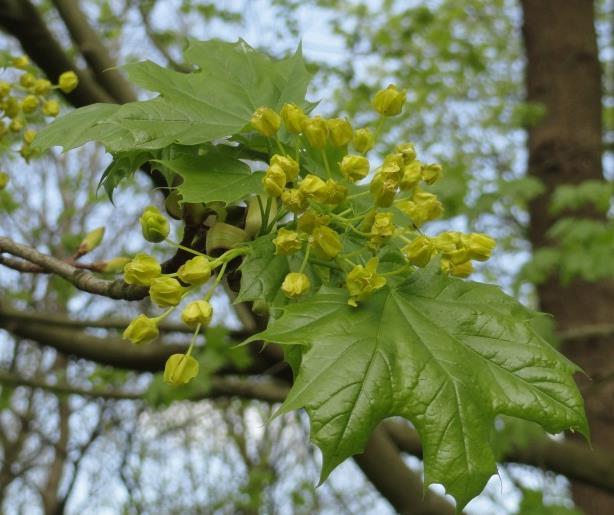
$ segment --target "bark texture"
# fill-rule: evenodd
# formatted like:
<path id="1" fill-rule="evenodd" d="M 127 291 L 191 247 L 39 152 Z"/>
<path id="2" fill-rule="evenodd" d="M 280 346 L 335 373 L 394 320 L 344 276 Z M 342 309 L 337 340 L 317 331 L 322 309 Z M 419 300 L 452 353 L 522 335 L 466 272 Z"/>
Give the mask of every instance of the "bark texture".
<path id="1" fill-rule="evenodd" d="M 541 180 L 546 185 L 546 193 L 530 205 L 531 222 L 529 236 L 534 249 L 552 243 L 547 236 L 548 230 L 558 219 L 549 213 L 549 198 L 555 188 L 562 184 L 575 184 L 588 180 L 602 180 L 602 97 L 601 72 L 594 23 L 594 6 L 592 0 L 521 0 L 524 13 L 523 37 L 527 55 L 526 84 L 528 101 L 542 103 L 546 109 L 546 117 L 528 131 L 529 173 Z M 614 450 L 614 381 L 601 381 L 614 372 L 614 343 L 611 336 L 602 336 L 564 346 L 563 351 L 586 371 L 592 382 L 584 377 L 576 377 L 585 397 L 594 444 Z M 538 288 L 541 309 L 554 315 L 559 330 L 572 330 L 579 327 L 611 322 L 614 311 L 614 282 L 590 283 L 578 280 L 567 286 L 562 285 L 557 277 L 552 277 Z M 576 503 L 588 514 L 614 513 L 614 495 L 574 482 L 572 487 Z M 599 214 L 588 208 L 574 216 L 598 218 Z"/>

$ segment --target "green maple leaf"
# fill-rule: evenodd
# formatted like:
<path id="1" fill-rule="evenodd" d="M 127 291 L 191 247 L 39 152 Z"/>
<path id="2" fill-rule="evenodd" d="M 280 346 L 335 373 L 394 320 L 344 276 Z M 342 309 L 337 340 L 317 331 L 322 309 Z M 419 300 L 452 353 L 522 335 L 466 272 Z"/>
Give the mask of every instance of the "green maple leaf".
<path id="1" fill-rule="evenodd" d="M 244 259 L 240 267 L 241 275 L 240 291 L 236 299 L 236 303 L 257 300 L 263 300 L 271 304 L 279 292 L 283 279 L 290 270 L 287 256 L 276 256 L 273 241 L 274 235 L 270 234 L 256 239 L 250 245 L 250 252 Z"/>
<path id="2" fill-rule="evenodd" d="M 33 145 L 42 151 L 54 145 L 62 145 L 66 151 L 93 140 L 101 143 L 111 152 L 141 149 L 158 149 L 173 144 L 196 145 L 236 134 L 248 124 L 253 113 L 258 107 L 267 106 L 278 110 L 287 102 L 304 105 L 307 87 L 312 75 L 307 71 L 300 46 L 294 56 L 273 62 L 267 55 L 253 49 L 243 41 L 232 43 L 214 40 L 205 42 L 191 42 L 185 53 L 186 61 L 199 67 L 192 73 L 181 73 L 167 69 L 148 61 L 124 66 L 131 81 L 146 89 L 160 94 L 151 100 L 128 103 L 120 106 L 112 104 L 98 104 L 73 111 L 42 130 Z"/>
<path id="3" fill-rule="evenodd" d="M 219 201 L 228 203 L 240 200 L 250 195 L 262 192 L 262 186 L 261 181 L 263 173 L 252 173 L 248 165 L 237 159 L 215 148 L 210 148 L 204 155 L 182 154 L 172 159 L 161 159 L 155 161 L 183 177 L 183 183 L 176 188 L 182 197 L 182 201 L 192 203 Z"/>
<path id="4" fill-rule="evenodd" d="M 363 450 L 371 432 L 380 421 L 390 416 L 401 416 L 411 421 L 420 434 L 424 452 L 425 484 L 440 483 L 456 498 L 459 509 L 480 492 L 491 475 L 496 473 L 496 461 L 490 443 L 495 415 L 504 414 L 536 422 L 553 434 L 569 428 L 588 434 L 582 399 L 571 376 L 578 369 L 537 334 L 530 325 L 533 314 L 495 287 L 446 277 L 430 269 L 416 273 L 404 283 L 382 289 L 357 308 L 347 306 L 347 294 L 344 290 L 327 288 L 303 302 L 288 305 L 278 319 L 272 320 L 265 331 L 250 338 L 302 347 L 302 355 L 294 385 L 279 414 L 305 407 L 311 419 L 311 438 L 323 452 L 322 481 L 343 460 Z"/>

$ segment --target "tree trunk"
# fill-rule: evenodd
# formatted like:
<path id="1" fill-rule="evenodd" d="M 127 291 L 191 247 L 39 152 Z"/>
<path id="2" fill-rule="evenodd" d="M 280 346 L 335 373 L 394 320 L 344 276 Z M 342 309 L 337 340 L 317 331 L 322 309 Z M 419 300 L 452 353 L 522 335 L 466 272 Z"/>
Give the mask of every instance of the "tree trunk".
<path id="1" fill-rule="evenodd" d="M 558 185 L 579 183 L 588 180 L 602 180 L 602 105 L 601 72 L 594 23 L 594 6 L 592 0 L 521 0 L 524 13 L 523 37 L 527 55 L 526 76 L 527 99 L 542 104 L 546 107 L 546 117 L 528 131 L 529 173 L 542 181 L 546 187 L 545 193 L 530 205 L 531 222 L 529 236 L 534 249 L 548 244 L 547 231 L 557 219 L 548 212 L 550 194 Z M 585 398 L 594 444 L 614 451 L 614 382 L 600 384 L 598 379 L 614 371 L 614 341 L 602 337 L 564 347 L 563 352 L 584 369 L 593 382 L 581 376 L 577 377 Z M 591 283 L 578 280 L 567 286 L 561 285 L 557 277 L 552 277 L 538 288 L 540 308 L 554 316 L 559 330 L 602 323 L 611 323 L 614 311 L 614 281 Z M 614 513 L 614 497 L 596 489 L 573 483 L 572 488 L 575 502 L 588 514 Z M 599 214 L 590 209 L 584 209 L 575 216 L 598 218 Z"/>

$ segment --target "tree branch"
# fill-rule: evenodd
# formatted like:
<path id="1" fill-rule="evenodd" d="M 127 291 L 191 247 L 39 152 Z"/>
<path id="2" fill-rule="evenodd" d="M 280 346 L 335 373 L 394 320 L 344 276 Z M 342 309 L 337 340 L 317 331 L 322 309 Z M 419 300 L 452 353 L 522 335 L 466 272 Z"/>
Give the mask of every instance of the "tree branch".
<path id="1" fill-rule="evenodd" d="M 140 286 L 129 285 L 122 281 L 110 281 L 99 278 L 89 272 L 77 268 L 59 259 L 43 254 L 32 248 L 14 241 L 6 237 L 0 237 L 0 253 L 5 252 L 39 266 L 49 272 L 58 275 L 71 283 L 80 290 L 114 299 L 131 300 L 140 300 L 148 296 L 148 288 Z"/>
<path id="2" fill-rule="evenodd" d="M 428 490 L 424 490 L 423 482 L 419 474 L 408 467 L 402 459 L 397 448 L 384 428 L 379 425 L 373 432 L 363 453 L 354 457 L 356 462 L 371 482 L 393 506 L 398 513 L 416 515 L 442 515 L 455 513 L 455 507 L 442 497 Z"/>
<path id="3" fill-rule="evenodd" d="M 112 97 L 119 103 L 131 102 L 137 99 L 131 86 L 116 68 L 116 64 L 111 57 L 97 33 L 90 25 L 86 17 L 80 8 L 77 0 L 52 0 L 69 32 L 71 37 L 91 69 L 96 80 L 106 91 Z"/>
<path id="4" fill-rule="evenodd" d="M 257 381 L 228 377 L 222 377 L 212 376 L 210 380 L 210 388 L 206 391 L 196 393 L 187 400 L 194 401 L 227 397 L 235 397 L 272 403 L 281 403 L 285 398 L 289 389 L 287 385 L 275 380 Z M 99 398 L 110 400 L 143 400 L 146 392 L 132 392 L 99 388 L 91 389 L 82 388 L 64 383 L 52 384 L 32 378 L 26 378 L 10 372 L 0 371 L 0 384 L 10 385 L 15 387 L 20 386 L 44 390 L 59 395 L 76 395 L 84 397 Z"/>

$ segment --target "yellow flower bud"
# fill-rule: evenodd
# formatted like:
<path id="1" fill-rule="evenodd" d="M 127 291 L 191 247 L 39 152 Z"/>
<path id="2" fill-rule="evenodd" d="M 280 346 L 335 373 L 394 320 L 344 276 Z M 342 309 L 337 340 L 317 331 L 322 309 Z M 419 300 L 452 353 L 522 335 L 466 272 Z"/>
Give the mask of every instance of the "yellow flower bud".
<path id="1" fill-rule="evenodd" d="M 338 233 L 326 226 L 319 226 L 314 228 L 312 233 L 311 244 L 314 251 L 318 256 L 324 259 L 333 259 L 342 251 L 342 244 Z"/>
<path id="2" fill-rule="evenodd" d="M 405 144 L 400 144 L 395 148 L 395 152 L 401 154 L 403 158 L 404 165 L 408 165 L 415 160 L 417 155 L 415 149 L 414 145 L 411 143 L 403 143 Z"/>
<path id="3" fill-rule="evenodd" d="M 392 161 L 388 161 L 383 163 L 381 167 L 377 171 L 377 175 L 382 176 L 384 180 L 391 181 L 398 185 L 399 185 L 403 173 L 401 167 L 397 163 Z"/>
<path id="4" fill-rule="evenodd" d="M 18 100 L 14 97 L 8 97 L 3 104 L 3 109 L 7 117 L 13 119 L 17 117 L 21 110 L 21 106 Z"/>
<path id="5" fill-rule="evenodd" d="M 429 184 L 432 184 L 441 178 L 442 174 L 442 169 L 441 165 L 437 164 L 430 164 L 422 167 L 422 177 L 425 182 Z"/>
<path id="6" fill-rule="evenodd" d="M 416 227 L 421 227 L 425 222 L 440 218 L 443 214 L 443 206 L 436 196 L 430 193 L 418 191 L 413 195 L 412 200 L 406 200 L 397 204 L 398 209 L 399 209 L 409 216 Z"/>
<path id="7" fill-rule="evenodd" d="M 35 111 L 39 104 L 38 98 L 34 95 L 27 95 L 23 100 L 21 104 L 22 109 L 24 113 L 31 113 Z"/>
<path id="8" fill-rule="evenodd" d="M 496 241 L 487 235 L 482 233 L 472 233 L 468 235 L 467 247 L 470 259 L 481 261 L 487 261 L 491 256 L 492 252 L 496 245 Z"/>
<path id="9" fill-rule="evenodd" d="M 375 214 L 375 218 L 371 227 L 371 235 L 374 236 L 385 238 L 391 237 L 394 233 L 395 227 L 393 223 L 393 217 L 392 213 L 386 212 L 380 212 Z"/>
<path id="10" fill-rule="evenodd" d="M 165 365 L 163 379 L 166 384 L 173 386 L 179 386 L 187 383 L 197 376 L 199 371 L 199 362 L 193 357 L 186 354 L 173 354 L 168 359 Z"/>
<path id="11" fill-rule="evenodd" d="M 399 181 L 402 174 L 401 171 L 405 165 L 403 154 L 396 152 L 385 155 L 381 168 L 390 168 L 391 170 L 395 170 L 395 172 L 388 172 L 397 174 Z"/>
<path id="12" fill-rule="evenodd" d="M 405 256 L 410 263 L 419 267 L 425 267 L 429 262 L 435 252 L 435 248 L 429 237 L 424 236 L 419 236 L 409 244 L 405 246 L 402 250 Z"/>
<path id="13" fill-rule="evenodd" d="M 33 74 L 27 72 L 23 74 L 22 74 L 19 79 L 20 85 L 24 87 L 25 88 L 29 88 L 33 86 L 34 86 L 36 79 Z"/>
<path id="14" fill-rule="evenodd" d="M 5 81 L 0 81 L 0 98 L 3 98 L 9 94 L 11 90 L 11 84 Z"/>
<path id="15" fill-rule="evenodd" d="M 206 256 L 196 256 L 180 266 L 177 272 L 178 278 L 185 283 L 193 285 L 197 285 L 205 283 L 210 279 L 212 270 L 211 264 L 209 260 Z"/>
<path id="16" fill-rule="evenodd" d="M 118 256 L 103 262 L 101 269 L 101 272 L 108 273 L 117 273 L 121 272 L 124 268 L 126 264 L 128 264 L 131 260 L 131 258 L 122 256 Z"/>
<path id="17" fill-rule="evenodd" d="M 77 74 L 73 71 L 68 71 L 61 74 L 58 80 L 59 89 L 65 93 L 69 93 L 75 89 L 78 85 L 79 80 Z"/>
<path id="18" fill-rule="evenodd" d="M 435 245 L 436 250 L 444 254 L 449 254 L 453 252 L 458 249 L 461 245 L 461 233 L 452 231 L 447 231 L 441 233 L 432 239 L 432 243 Z"/>
<path id="19" fill-rule="evenodd" d="M 282 194 L 281 198 L 283 206 L 291 212 L 296 213 L 301 213 L 306 209 L 308 204 L 306 199 L 302 192 L 298 189 L 286 189 Z"/>
<path id="20" fill-rule="evenodd" d="M 306 274 L 297 272 L 292 272 L 287 274 L 282 284 L 281 289 L 285 296 L 291 298 L 295 298 L 299 297 L 305 293 L 310 289 L 310 282 L 308 277 Z"/>
<path id="21" fill-rule="evenodd" d="M 422 178 L 422 162 L 415 160 L 403 168 L 403 175 L 400 181 L 399 185 L 401 190 L 406 191 L 411 189 L 415 187 L 419 182 Z"/>
<path id="22" fill-rule="evenodd" d="M 392 205 L 395 196 L 397 192 L 397 182 L 392 179 L 387 179 L 382 173 L 377 173 L 370 184 L 370 191 L 374 199 L 375 205 L 379 207 L 388 207 Z"/>
<path id="23" fill-rule="evenodd" d="M 124 331 L 122 337 L 126 340 L 130 340 L 131 342 L 136 344 L 147 343 L 158 337 L 159 333 L 156 320 L 141 314 L 136 317 L 128 326 Z"/>
<path id="24" fill-rule="evenodd" d="M 277 164 L 271 164 L 263 177 L 262 182 L 265 192 L 271 197 L 279 197 L 283 192 L 287 179 L 286 174 L 281 166 Z"/>
<path id="25" fill-rule="evenodd" d="M 271 165 L 276 165 L 280 166 L 283 170 L 286 176 L 286 182 L 291 182 L 295 180 L 298 176 L 299 172 L 299 164 L 295 160 L 290 157 L 276 154 L 271 157 Z"/>
<path id="26" fill-rule="evenodd" d="M 51 87 L 52 86 L 50 81 L 45 79 L 36 79 L 34 83 L 34 92 L 38 95 L 45 95 L 50 91 Z"/>
<path id="27" fill-rule="evenodd" d="M 370 163 L 366 157 L 355 155 L 347 155 L 343 157 L 340 166 L 340 172 L 351 182 L 355 182 L 362 179 L 368 175 L 370 168 Z"/>
<path id="28" fill-rule="evenodd" d="M 151 300 L 161 307 L 177 306 L 181 301 L 186 290 L 175 278 L 161 276 L 154 279 L 151 283 L 149 292 Z"/>
<path id="29" fill-rule="evenodd" d="M 320 203 L 324 203 L 327 201 L 329 194 L 329 190 L 324 180 L 317 176 L 309 173 L 299 184 L 299 191 L 308 199 L 312 199 Z"/>
<path id="30" fill-rule="evenodd" d="M 155 278 L 159 277 L 161 273 L 161 265 L 152 257 L 143 253 L 138 253 L 124 268 L 124 279 L 126 283 L 136 285 L 149 286 Z"/>
<path id="31" fill-rule="evenodd" d="M 352 143 L 355 149 L 360 153 L 365 154 L 374 147 L 375 143 L 374 137 L 371 131 L 367 128 L 362 128 L 355 131 Z"/>
<path id="32" fill-rule="evenodd" d="M 303 123 L 302 130 L 303 128 L 303 133 L 308 142 L 313 148 L 320 149 L 324 148 L 326 144 L 328 135 L 328 126 L 325 120 L 319 116 L 306 119 Z"/>
<path id="33" fill-rule="evenodd" d="M 24 127 L 24 121 L 20 118 L 15 118 L 10 122 L 9 126 L 9 130 L 16 133 L 21 131 Z"/>
<path id="34" fill-rule="evenodd" d="M 42 107 L 42 111 L 45 116 L 50 116 L 54 117 L 58 115 L 60 111 L 60 103 L 56 100 L 52 99 L 44 102 Z"/>
<path id="35" fill-rule="evenodd" d="M 302 132 L 302 126 L 306 119 L 308 118 L 301 108 L 293 104 L 286 103 L 282 108 L 281 112 L 281 116 L 286 127 L 289 132 L 297 134 Z"/>
<path id="36" fill-rule="evenodd" d="M 450 231 L 439 234 L 437 237 L 433 238 L 433 243 L 438 251 L 442 253 L 446 260 L 455 265 L 459 265 L 468 261 L 470 257 L 467 245 L 467 237 L 459 232 Z"/>
<path id="37" fill-rule="evenodd" d="M 0 191 L 4 190 L 8 184 L 10 180 L 10 176 L 5 172 L 0 172 Z"/>
<path id="38" fill-rule="evenodd" d="M 98 227 L 88 233 L 79 245 L 77 253 L 82 256 L 90 252 L 99 246 L 102 241 L 104 237 L 105 229 L 104 227 Z"/>
<path id="39" fill-rule="evenodd" d="M 24 143 L 20 148 L 19 151 L 20 155 L 27 161 L 29 161 L 29 158 L 35 153 L 33 149 L 32 149 L 30 145 Z"/>
<path id="40" fill-rule="evenodd" d="M 299 217 L 297 225 L 299 231 L 305 232 L 311 234 L 315 228 L 326 225 L 330 222 L 330 218 L 326 215 L 319 214 L 311 210 L 307 210 L 304 214 Z"/>
<path id="41" fill-rule="evenodd" d="M 330 138 L 332 144 L 337 147 L 342 147 L 348 144 L 352 139 L 353 134 L 351 125 L 346 119 L 335 118 L 337 119 L 330 119 L 327 121 Z"/>
<path id="42" fill-rule="evenodd" d="M 26 144 L 23 144 L 19 150 L 20 155 L 25 159 L 28 160 L 34 153 L 34 152 L 30 146 Z"/>
<path id="43" fill-rule="evenodd" d="M 459 277 L 464 278 L 468 277 L 473 271 L 473 266 L 471 261 L 466 261 L 459 264 L 455 264 L 449 260 L 444 258 L 445 259 L 441 259 L 440 265 L 441 269 L 444 273 Z"/>
<path id="44" fill-rule="evenodd" d="M 199 300 L 189 303 L 183 310 L 181 317 L 183 322 L 190 328 L 196 328 L 199 324 L 203 327 L 208 327 L 212 319 L 213 313 L 213 309 L 209 302 L 205 300 Z"/>
<path id="45" fill-rule="evenodd" d="M 19 69 L 24 69 L 28 67 L 30 63 L 30 62 L 29 58 L 25 55 L 23 55 L 12 59 L 11 62 L 12 66 Z"/>
<path id="46" fill-rule="evenodd" d="M 25 131 L 23 135 L 23 139 L 26 144 L 31 144 L 34 140 L 37 134 L 37 130 L 29 129 Z"/>
<path id="47" fill-rule="evenodd" d="M 281 124 L 281 117 L 275 111 L 268 107 L 259 107 L 254 113 L 251 118 L 250 123 L 258 132 L 267 137 L 273 137 L 277 132 Z"/>
<path id="48" fill-rule="evenodd" d="M 372 101 L 372 105 L 376 112 L 384 116 L 394 116 L 400 114 L 406 99 L 406 90 L 399 90 L 392 84 L 386 88 L 377 92 Z"/>
<path id="49" fill-rule="evenodd" d="M 348 193 L 347 187 L 338 183 L 332 179 L 328 179 L 326 182 L 327 193 L 325 202 L 332 205 L 336 205 L 340 204 L 345 201 Z"/>
<path id="50" fill-rule="evenodd" d="M 165 240 L 170 231 L 170 226 L 168 221 L 164 215 L 154 206 L 148 206 L 144 211 L 139 220 L 141 227 L 143 236 L 145 240 L 153 243 L 157 243 Z"/>
<path id="51" fill-rule="evenodd" d="M 386 283 L 386 278 L 377 274 L 378 259 L 374 257 L 369 260 L 366 266 L 357 265 L 346 275 L 346 286 L 350 295 L 348 305 L 357 306 L 357 302 L 365 300 L 368 296 L 376 290 L 382 288 Z"/>
<path id="52" fill-rule="evenodd" d="M 276 248 L 275 254 L 284 256 L 293 254 L 301 249 L 302 245 L 298 232 L 282 228 L 277 233 L 277 235 L 273 242 Z"/>

